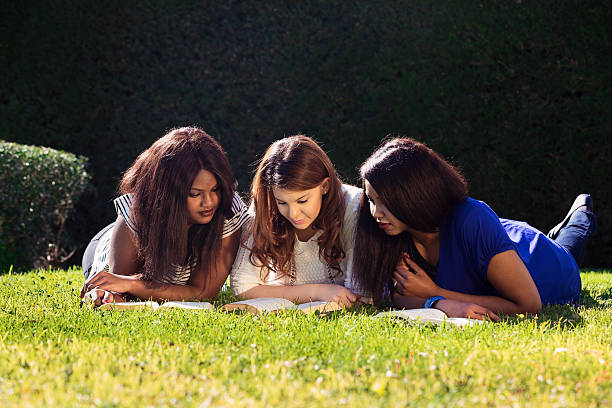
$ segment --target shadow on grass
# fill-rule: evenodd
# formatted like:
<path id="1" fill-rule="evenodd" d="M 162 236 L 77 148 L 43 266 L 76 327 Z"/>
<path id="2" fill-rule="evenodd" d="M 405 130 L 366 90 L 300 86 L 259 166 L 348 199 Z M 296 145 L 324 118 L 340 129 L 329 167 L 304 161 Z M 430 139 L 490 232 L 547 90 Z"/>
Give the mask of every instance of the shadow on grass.
<path id="1" fill-rule="evenodd" d="M 583 288 L 581 293 L 579 306 L 567 305 L 548 305 L 543 307 L 541 311 L 537 316 L 529 315 L 506 316 L 504 320 L 508 322 L 518 322 L 526 320 L 536 320 L 538 325 L 546 324 L 549 325 L 558 325 L 563 328 L 570 329 L 580 326 L 584 324 L 584 319 L 579 312 L 578 307 L 583 307 L 587 309 L 591 309 L 602 310 L 609 309 L 612 302 L 612 288 L 607 288 L 602 290 Z"/>
<path id="2" fill-rule="evenodd" d="M 587 308 L 597 308 L 601 309 L 609 307 L 612 299 L 612 287 L 601 290 L 596 290 L 599 288 L 590 289 L 586 288 L 581 291 L 580 301 L 580 305 L 581 305 Z"/>

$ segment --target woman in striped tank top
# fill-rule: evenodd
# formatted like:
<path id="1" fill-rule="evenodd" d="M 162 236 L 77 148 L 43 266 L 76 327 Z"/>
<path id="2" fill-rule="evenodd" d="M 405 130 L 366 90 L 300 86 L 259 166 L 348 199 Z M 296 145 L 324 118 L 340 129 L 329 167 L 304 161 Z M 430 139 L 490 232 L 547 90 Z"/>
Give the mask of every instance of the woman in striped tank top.
<path id="1" fill-rule="evenodd" d="M 235 190 L 237 185 L 227 158 L 220 145 L 200 128 L 186 127 L 172 130 L 143 152 L 123 176 L 119 188 L 122 195 L 114 201 L 118 215 L 116 221 L 101 231 L 88 246 L 83 259 L 85 280 L 80 297 L 86 296 L 97 305 L 114 301 L 123 301 L 128 296 L 144 299 L 163 300 L 200 300 L 214 297 L 226 280 L 238 247 L 241 227 L 247 217 L 245 206 Z"/>

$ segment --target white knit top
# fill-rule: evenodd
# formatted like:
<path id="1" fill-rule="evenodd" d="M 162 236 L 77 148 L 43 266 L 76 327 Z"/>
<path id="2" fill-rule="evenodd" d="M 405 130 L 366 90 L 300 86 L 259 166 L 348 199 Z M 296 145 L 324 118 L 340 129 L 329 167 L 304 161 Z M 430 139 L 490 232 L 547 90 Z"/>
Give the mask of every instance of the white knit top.
<path id="1" fill-rule="evenodd" d="M 330 269 L 324 259 L 319 256 L 319 248 L 317 239 L 323 231 L 319 231 L 311 238 L 305 242 L 296 239 L 294 255 L 295 273 L 295 285 L 323 283 L 333 283 L 352 288 L 353 251 L 355 239 L 355 232 L 362 189 L 348 185 L 341 185 L 346 205 L 340 236 L 342 247 L 346 255 L 340 263 L 343 274 L 339 275 L 337 270 L 331 270 L 333 282 L 330 278 Z M 230 278 L 231 289 L 234 294 L 238 295 L 258 285 L 291 285 L 291 280 L 289 276 L 278 277 L 271 269 L 265 281 L 263 277 L 266 271 L 250 262 L 250 249 L 253 245 L 253 238 L 250 234 L 250 228 L 243 228 L 242 242 L 233 265 Z M 253 212 L 249 211 L 252 218 Z"/>

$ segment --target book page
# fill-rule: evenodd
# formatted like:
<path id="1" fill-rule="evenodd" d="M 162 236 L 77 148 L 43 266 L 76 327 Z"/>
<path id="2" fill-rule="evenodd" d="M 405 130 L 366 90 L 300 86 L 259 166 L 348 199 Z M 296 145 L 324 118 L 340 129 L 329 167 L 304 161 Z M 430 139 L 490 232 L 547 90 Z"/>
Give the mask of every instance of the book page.
<path id="1" fill-rule="evenodd" d="M 222 310 L 226 311 L 239 310 L 247 310 L 255 314 L 263 312 L 272 312 L 284 309 L 289 309 L 295 306 L 295 304 L 287 299 L 279 298 L 256 298 L 230 303 L 222 306 Z"/>
<path id="2" fill-rule="evenodd" d="M 432 308 L 420 308 L 418 309 L 405 309 L 393 311 L 389 312 L 397 316 L 402 315 L 409 319 L 435 319 L 442 320 L 446 317 L 445 313 L 438 309 Z"/>
<path id="3" fill-rule="evenodd" d="M 375 317 L 383 317 L 387 316 L 392 317 L 398 317 L 406 319 L 412 322 L 432 323 L 441 325 L 445 322 L 452 325 L 461 326 L 471 326 L 484 323 L 480 320 L 464 318 L 450 318 L 445 315 L 445 313 L 438 309 L 432 308 L 424 308 L 422 309 L 410 309 L 394 310 L 377 314 Z"/>
<path id="4" fill-rule="evenodd" d="M 323 313 L 327 313 L 333 311 L 343 309 L 342 305 L 335 302 L 317 301 L 309 302 L 300 304 L 288 309 L 295 309 L 307 314 L 319 311 L 319 312 Z"/>
<path id="5" fill-rule="evenodd" d="M 159 306 L 159 308 L 174 308 L 192 310 L 214 310 L 214 306 L 208 302 L 183 301 L 167 301 Z"/>
<path id="6" fill-rule="evenodd" d="M 145 301 L 143 302 L 126 302 L 106 303 L 99 306 L 98 310 L 142 310 L 149 309 L 156 310 L 159 306 L 158 302 L 152 301 Z"/>

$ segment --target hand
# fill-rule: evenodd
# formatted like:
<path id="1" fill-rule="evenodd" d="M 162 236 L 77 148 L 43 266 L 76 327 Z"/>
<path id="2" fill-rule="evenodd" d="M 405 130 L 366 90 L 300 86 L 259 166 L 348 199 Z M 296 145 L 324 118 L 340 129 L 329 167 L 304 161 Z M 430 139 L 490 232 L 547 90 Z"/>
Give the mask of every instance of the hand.
<path id="1" fill-rule="evenodd" d="M 83 298 L 92 303 L 97 307 L 101 306 L 102 304 L 116 302 L 124 302 L 125 298 L 119 294 L 112 292 L 98 289 L 94 289 L 89 291 L 83 295 Z"/>
<path id="2" fill-rule="evenodd" d="M 500 317 L 488 309 L 479 305 L 450 299 L 440 299 L 435 304 L 435 308 L 441 310 L 449 317 L 462 317 L 480 320 L 484 320 L 488 318 L 494 321 L 499 321 Z"/>
<path id="3" fill-rule="evenodd" d="M 360 297 L 343 286 L 334 284 L 322 284 L 320 288 L 317 293 L 316 300 L 325 301 L 332 301 L 337 303 L 345 307 L 349 307 L 353 305 Z"/>
<path id="4" fill-rule="evenodd" d="M 83 297 L 85 293 L 89 292 L 93 289 L 101 289 L 103 290 L 121 293 L 128 293 L 136 282 L 140 280 L 140 275 L 118 275 L 102 270 L 87 280 L 83 285 L 80 296 Z"/>
<path id="5" fill-rule="evenodd" d="M 428 298 L 439 294 L 440 289 L 431 279 L 427 273 L 412 260 L 405 252 L 399 261 L 393 274 L 393 288 L 399 295 L 423 298 Z"/>

